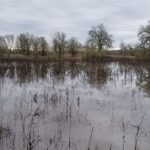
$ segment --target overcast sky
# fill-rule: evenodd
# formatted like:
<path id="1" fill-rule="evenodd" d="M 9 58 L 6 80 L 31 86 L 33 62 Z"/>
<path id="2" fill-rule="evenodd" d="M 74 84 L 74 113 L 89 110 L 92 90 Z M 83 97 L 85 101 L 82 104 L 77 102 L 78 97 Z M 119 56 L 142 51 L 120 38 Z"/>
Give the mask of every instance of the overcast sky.
<path id="1" fill-rule="evenodd" d="M 150 0 L 0 0 L 0 34 L 12 33 L 16 35 L 22 32 L 29 32 L 37 35 L 49 37 L 55 32 L 58 31 L 65 32 L 68 37 L 74 36 L 78 38 L 82 42 L 86 41 L 89 31 L 91 27 L 102 23 L 106 26 L 107 30 L 112 34 L 115 42 L 113 47 L 118 47 L 120 42 L 123 41 L 127 43 L 135 43 L 137 40 L 137 31 L 140 25 L 145 25 L 150 18 Z"/>

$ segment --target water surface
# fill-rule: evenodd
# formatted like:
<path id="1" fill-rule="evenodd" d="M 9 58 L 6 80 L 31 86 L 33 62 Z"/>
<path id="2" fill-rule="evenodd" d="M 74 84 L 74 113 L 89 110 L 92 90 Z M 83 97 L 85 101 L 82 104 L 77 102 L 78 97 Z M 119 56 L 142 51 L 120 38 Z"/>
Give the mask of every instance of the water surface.
<path id="1" fill-rule="evenodd" d="M 49 63 L 43 62 L 39 63 L 25 62 L 0 62 L 0 150 L 63 150 L 126 150 L 150 150 L 150 116 L 150 64 L 146 63 L 101 62 L 97 63 L 71 62 L 57 62 Z"/>

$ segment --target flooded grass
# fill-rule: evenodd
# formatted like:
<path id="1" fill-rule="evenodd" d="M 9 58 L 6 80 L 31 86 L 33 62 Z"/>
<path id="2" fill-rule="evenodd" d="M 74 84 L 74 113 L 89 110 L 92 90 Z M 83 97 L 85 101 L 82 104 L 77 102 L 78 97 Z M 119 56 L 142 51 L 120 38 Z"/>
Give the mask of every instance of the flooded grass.
<path id="1" fill-rule="evenodd" d="M 150 92 L 149 86 L 150 80 L 150 65 L 145 63 L 138 64 L 134 63 L 104 62 L 94 63 L 72 62 L 55 62 L 47 63 L 43 62 L 39 63 L 27 62 L 1 62 L 0 65 L 0 150 L 84 150 L 124 150 L 128 149 L 137 150 L 149 150 L 150 146 L 149 139 L 150 141 L 150 120 L 149 116 L 150 112 L 150 100 L 149 96 Z"/>

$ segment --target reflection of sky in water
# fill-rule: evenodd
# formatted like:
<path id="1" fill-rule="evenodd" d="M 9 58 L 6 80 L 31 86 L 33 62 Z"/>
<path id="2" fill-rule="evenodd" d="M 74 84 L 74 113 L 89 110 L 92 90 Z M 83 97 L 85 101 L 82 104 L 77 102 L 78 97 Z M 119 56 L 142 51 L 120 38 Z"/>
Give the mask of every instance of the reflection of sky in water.
<path id="1" fill-rule="evenodd" d="M 11 79 L 4 77 L 1 86 L 0 100 L 3 101 L 5 110 L 9 111 L 13 110 L 13 105 L 16 100 L 31 100 L 36 93 L 38 93 L 38 101 L 42 100 L 42 94 L 47 92 L 50 96 L 54 93 L 60 93 L 64 94 L 68 88 L 69 94 L 69 98 L 76 102 L 79 96 L 80 98 L 80 109 L 81 113 L 87 115 L 87 119 L 90 121 L 91 127 L 95 127 L 94 138 L 95 141 L 100 142 L 103 148 L 109 147 L 105 145 L 113 143 L 115 149 L 116 148 L 121 147 L 122 140 L 121 139 L 122 135 L 121 130 L 121 124 L 123 120 L 127 124 L 128 128 L 126 143 L 126 149 L 131 148 L 134 142 L 133 140 L 135 132 L 135 130 L 132 126 L 140 122 L 142 116 L 145 115 L 145 119 L 143 125 L 141 141 L 140 145 L 144 150 L 148 150 L 149 144 L 148 140 L 150 136 L 148 136 L 150 130 L 149 125 L 150 121 L 149 117 L 150 103 L 149 98 L 145 96 L 146 94 L 140 90 L 140 89 L 137 85 L 137 73 L 135 73 L 134 67 L 130 70 L 126 70 L 126 74 L 124 69 L 127 69 L 126 66 L 122 66 L 124 71 L 122 71 L 118 63 L 111 63 L 106 65 L 105 65 L 103 69 L 109 68 L 109 74 L 107 78 L 105 83 L 100 87 L 95 84 L 91 84 L 87 81 L 89 80 L 85 70 L 81 70 L 80 74 L 79 74 L 73 79 L 71 79 L 69 73 L 66 73 L 64 77 L 64 81 L 60 81 L 56 80 L 53 76 L 50 76 L 51 72 L 51 67 L 49 68 L 46 76 L 44 79 L 40 79 L 29 82 L 26 82 L 20 85 L 16 75 L 15 78 Z M 87 133 L 86 128 L 79 127 L 75 126 L 73 132 L 77 132 L 77 135 L 82 134 L 76 130 L 80 130 L 83 134 L 81 137 L 86 139 Z"/>

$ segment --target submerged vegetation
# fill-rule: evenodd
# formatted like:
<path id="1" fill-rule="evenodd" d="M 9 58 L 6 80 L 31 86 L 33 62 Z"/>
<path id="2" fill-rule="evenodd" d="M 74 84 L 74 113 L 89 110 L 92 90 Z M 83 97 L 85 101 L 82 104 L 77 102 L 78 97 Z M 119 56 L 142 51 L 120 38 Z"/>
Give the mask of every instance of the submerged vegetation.
<path id="1" fill-rule="evenodd" d="M 65 59 L 88 59 L 92 60 L 95 59 L 99 60 L 104 59 L 146 59 L 150 60 L 150 21 L 146 26 L 142 26 L 140 27 L 137 35 L 138 35 L 139 41 L 138 43 L 134 45 L 126 44 L 122 41 L 120 45 L 120 50 L 111 50 L 113 43 L 113 36 L 110 34 L 108 32 L 103 24 L 101 24 L 97 26 L 92 27 L 88 34 L 88 38 L 86 42 L 87 43 L 82 44 L 74 37 L 69 38 L 71 39 L 67 39 L 66 34 L 61 32 L 56 32 L 52 37 L 51 41 L 47 41 L 45 37 L 40 37 L 33 35 L 29 33 L 22 33 L 16 37 L 12 34 L 8 34 L 4 36 L 0 36 L 0 57 L 3 58 L 14 58 L 27 59 L 29 60 L 34 58 L 35 59 L 42 58 L 48 60 L 55 60 L 64 58 Z"/>

